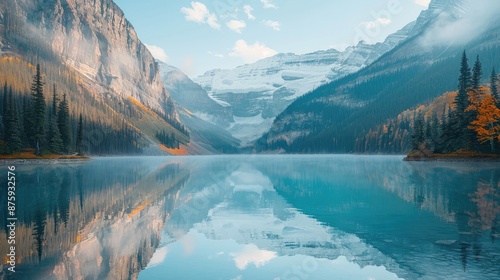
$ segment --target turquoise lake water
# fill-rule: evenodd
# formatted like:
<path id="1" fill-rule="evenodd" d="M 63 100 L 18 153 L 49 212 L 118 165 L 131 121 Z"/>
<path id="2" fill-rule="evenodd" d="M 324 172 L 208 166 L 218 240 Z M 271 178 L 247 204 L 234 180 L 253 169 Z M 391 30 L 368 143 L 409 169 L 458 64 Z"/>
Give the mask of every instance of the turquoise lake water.
<path id="1" fill-rule="evenodd" d="M 17 203 L 16 253 L 18 261 L 16 274 L 6 273 L 7 264 L 3 264 L 2 277 L 8 279 L 281 279 L 500 279 L 500 163 L 420 163 L 403 162 L 401 156 L 354 156 L 332 155 L 310 156 L 241 156 L 98 158 L 86 163 L 51 165 L 16 165 Z M 0 236 L 5 236 L 5 218 L 1 220 Z M 5 238 L 0 245 L 2 256 L 7 249 Z M 1 201 L 2 217 L 6 216 L 6 202 Z"/>

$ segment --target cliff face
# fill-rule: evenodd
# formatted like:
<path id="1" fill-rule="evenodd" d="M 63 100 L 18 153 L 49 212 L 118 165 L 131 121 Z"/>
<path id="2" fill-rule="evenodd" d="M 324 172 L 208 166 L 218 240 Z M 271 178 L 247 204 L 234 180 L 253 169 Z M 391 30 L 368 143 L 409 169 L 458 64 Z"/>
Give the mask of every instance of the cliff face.
<path id="1" fill-rule="evenodd" d="M 34 40 L 44 42 L 45 47 L 49 49 L 67 66 L 74 69 L 88 79 L 89 85 L 104 94 L 120 98 L 131 96 L 147 106 L 172 118 L 178 118 L 167 91 L 163 88 L 159 74 L 159 70 L 151 54 L 141 42 L 132 26 L 128 21 L 119 7 L 111 0 L 9 0 L 5 3 L 0 5 L 1 20 L 8 26 L 4 29 L 18 29 L 21 36 L 30 36 L 29 40 Z M 8 44 L 4 39 L 3 45 Z"/>

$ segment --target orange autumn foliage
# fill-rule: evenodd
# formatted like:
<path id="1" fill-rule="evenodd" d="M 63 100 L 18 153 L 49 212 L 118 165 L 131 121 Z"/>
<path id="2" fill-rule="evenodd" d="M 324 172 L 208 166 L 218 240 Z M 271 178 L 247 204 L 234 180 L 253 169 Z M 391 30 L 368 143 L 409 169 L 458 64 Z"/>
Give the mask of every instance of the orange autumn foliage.
<path id="1" fill-rule="evenodd" d="M 477 92 L 473 91 L 469 93 L 470 104 L 466 111 L 476 111 L 477 115 L 476 119 L 472 121 L 468 128 L 475 131 L 477 133 L 478 141 L 482 143 L 488 142 L 492 143 L 495 138 L 500 142 L 500 109 L 496 105 L 496 99 L 491 93 L 489 89 L 485 87 L 481 87 Z"/>

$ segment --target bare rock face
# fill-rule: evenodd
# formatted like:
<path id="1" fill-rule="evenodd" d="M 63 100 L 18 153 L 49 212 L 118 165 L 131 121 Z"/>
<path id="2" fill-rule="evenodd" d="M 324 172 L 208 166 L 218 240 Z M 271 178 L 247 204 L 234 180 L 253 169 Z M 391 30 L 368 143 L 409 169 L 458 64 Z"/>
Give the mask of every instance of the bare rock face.
<path id="1" fill-rule="evenodd" d="M 14 3 L 0 5 L 0 14 L 10 13 L 9 15 L 19 17 L 24 32 L 33 36 L 38 36 L 37 40 L 43 40 L 61 61 L 87 78 L 90 85 L 96 88 L 98 92 L 120 98 L 131 96 L 147 106 L 172 118 L 177 118 L 173 104 L 168 93 L 163 87 L 160 79 L 158 67 L 153 57 L 139 39 L 133 27 L 125 17 L 121 9 L 111 0 L 8 0 Z"/>

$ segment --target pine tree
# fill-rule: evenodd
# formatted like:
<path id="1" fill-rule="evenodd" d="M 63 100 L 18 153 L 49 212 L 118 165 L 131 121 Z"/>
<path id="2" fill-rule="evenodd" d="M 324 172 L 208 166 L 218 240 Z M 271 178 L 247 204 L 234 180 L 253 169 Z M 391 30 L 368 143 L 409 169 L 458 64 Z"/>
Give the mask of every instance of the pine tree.
<path id="1" fill-rule="evenodd" d="M 63 144 L 57 123 L 56 118 L 54 114 L 50 114 L 49 117 L 49 123 L 47 139 L 48 139 L 48 147 L 51 153 L 57 154 L 61 154 L 63 150 Z"/>
<path id="2" fill-rule="evenodd" d="M 445 145 L 447 144 L 447 128 L 448 124 L 447 119 L 447 111 L 448 107 L 445 103 L 445 105 L 443 109 L 443 113 L 441 116 L 441 121 L 438 125 L 438 130 L 436 143 L 435 152 L 438 153 L 443 153 L 445 149 Z"/>
<path id="3" fill-rule="evenodd" d="M 424 137 L 428 142 L 432 142 L 432 133 L 431 122 L 429 118 L 428 120 L 424 122 L 425 124 L 425 130 Z"/>
<path id="4" fill-rule="evenodd" d="M 66 98 L 66 94 L 63 94 L 63 99 L 59 104 L 59 106 L 57 114 L 57 122 L 63 145 L 63 152 L 69 152 L 71 141 L 71 129 L 69 115 L 69 108 L 68 103 Z"/>
<path id="5" fill-rule="evenodd" d="M 6 120 L 5 139 L 8 149 L 8 153 L 14 153 L 20 151 L 22 147 L 22 144 L 20 132 L 20 124 L 18 116 L 17 104 L 13 97 L 12 88 L 10 88 L 9 92 L 7 112 L 5 114 Z"/>
<path id="6" fill-rule="evenodd" d="M 61 154 L 63 151 L 63 143 L 59 129 L 57 115 L 57 93 L 56 86 L 54 83 L 53 87 L 53 91 L 52 104 L 51 109 L 49 113 L 48 126 L 48 132 L 47 136 L 48 146 L 50 152 L 56 154 Z"/>
<path id="7" fill-rule="evenodd" d="M 480 86 L 481 82 L 482 74 L 482 67 L 481 63 L 479 59 L 479 55 L 478 55 L 472 71 L 472 87 L 474 90 L 478 90 Z"/>
<path id="8" fill-rule="evenodd" d="M 5 140 L 5 131 L 7 119 L 6 118 L 6 114 L 8 106 L 8 86 L 6 81 L 4 84 L 3 98 L 2 111 L 2 120 L 3 136 Z"/>
<path id="9" fill-rule="evenodd" d="M 52 108 L 52 115 L 56 116 L 57 114 L 57 99 L 56 86 L 54 83 L 53 87 L 53 91 Z"/>
<path id="10" fill-rule="evenodd" d="M 456 139 L 454 150 L 463 149 L 470 149 L 472 144 L 471 140 L 473 137 L 473 133 L 467 128 L 471 120 L 471 114 L 465 111 L 469 106 L 469 97 L 468 92 L 472 85 L 472 79 L 467 57 L 465 50 L 462 56 L 459 79 L 458 93 L 454 101 L 456 108 L 453 114 L 453 120 L 449 122 L 453 125 L 452 128 L 455 133 L 456 134 L 452 137 Z"/>
<path id="11" fill-rule="evenodd" d="M 31 117 L 33 121 L 33 137 L 35 152 L 36 156 L 41 154 L 41 149 L 45 141 L 45 118 L 46 106 L 43 92 L 44 82 L 42 81 L 42 77 L 39 64 L 37 64 L 36 69 L 36 74 L 34 75 L 33 80 L 31 87 L 31 91 L 33 98 L 33 107 L 31 111 Z"/>
<path id="12" fill-rule="evenodd" d="M 34 122 L 32 116 L 31 104 L 29 99 L 30 98 L 26 97 L 23 100 L 23 105 L 22 120 L 24 132 L 24 134 L 26 138 L 27 145 L 25 146 L 31 147 L 29 146 L 34 146 L 34 135 L 33 130 Z"/>
<path id="13" fill-rule="evenodd" d="M 412 150 L 416 151 L 420 149 L 420 145 L 425 142 L 424 121 L 422 115 L 418 115 L 414 120 L 414 124 L 412 136 Z"/>
<path id="14" fill-rule="evenodd" d="M 3 98 L 2 115 L 5 114 L 5 113 L 7 109 L 7 105 L 8 91 L 8 86 L 7 82 L 4 83 Z"/>
<path id="15" fill-rule="evenodd" d="M 498 103 L 500 100 L 500 98 L 497 85 L 498 79 L 495 69 L 494 67 L 491 74 L 490 83 L 490 89 L 493 96 L 497 101 Z"/>
<path id="16" fill-rule="evenodd" d="M 436 149 L 436 148 L 439 144 L 439 121 L 437 115 L 437 110 L 433 110 L 432 116 L 431 121 L 432 119 L 431 130 L 431 138 L 434 148 L 435 151 Z"/>
<path id="17" fill-rule="evenodd" d="M 458 112 L 465 112 L 465 110 L 468 106 L 468 97 L 467 93 L 470 88 L 472 84 L 471 70 L 468 64 L 468 59 L 465 51 L 464 50 L 462 57 L 460 71 L 458 90 L 458 93 L 454 101 Z"/>
<path id="18" fill-rule="evenodd" d="M 83 141 L 83 121 L 82 114 L 80 114 L 79 119 L 77 131 L 76 142 L 76 150 L 79 155 L 83 155 L 83 151 L 82 147 Z"/>
<path id="19" fill-rule="evenodd" d="M 444 153 L 448 153 L 458 149 L 457 148 L 458 144 L 457 143 L 458 139 L 456 137 L 457 124 L 456 123 L 457 118 L 454 118 L 454 114 L 450 108 L 446 106 L 444 109 L 442 119 L 440 133 L 440 139 L 439 141 L 440 145 L 439 152 Z"/>

